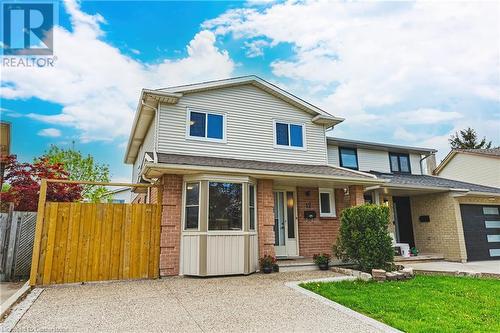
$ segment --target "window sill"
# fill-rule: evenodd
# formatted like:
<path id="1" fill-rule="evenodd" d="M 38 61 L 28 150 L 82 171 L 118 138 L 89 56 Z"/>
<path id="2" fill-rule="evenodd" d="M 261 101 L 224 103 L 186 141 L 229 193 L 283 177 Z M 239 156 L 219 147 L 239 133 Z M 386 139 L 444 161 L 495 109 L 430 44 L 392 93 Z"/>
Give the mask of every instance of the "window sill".
<path id="1" fill-rule="evenodd" d="M 218 143 L 227 143 L 227 140 L 225 139 L 218 139 L 201 137 L 189 136 L 187 136 L 186 139 L 187 140 L 201 141 L 205 142 Z"/>
<path id="2" fill-rule="evenodd" d="M 274 148 L 277 149 L 289 150 L 302 151 L 307 151 L 307 148 L 305 147 L 295 147 L 293 146 L 277 145 L 275 143 Z"/>
<path id="3" fill-rule="evenodd" d="M 335 218 L 337 217 L 336 214 L 320 214 L 320 218 Z"/>

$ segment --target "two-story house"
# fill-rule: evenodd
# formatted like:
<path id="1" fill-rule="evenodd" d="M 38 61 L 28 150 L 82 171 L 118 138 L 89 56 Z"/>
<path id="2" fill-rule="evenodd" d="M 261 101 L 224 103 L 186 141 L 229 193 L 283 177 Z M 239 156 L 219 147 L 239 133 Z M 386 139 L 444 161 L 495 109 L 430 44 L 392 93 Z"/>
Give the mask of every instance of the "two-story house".
<path id="1" fill-rule="evenodd" d="M 380 145 L 328 138 L 325 133 L 343 120 L 255 76 L 249 76 L 162 89 L 142 90 L 126 153 L 125 162 L 133 165 L 133 181 L 153 181 L 162 183 L 163 201 L 160 259 L 160 275 L 181 274 L 203 276 L 252 273 L 258 269 L 258 258 L 266 254 L 282 257 L 309 257 L 318 252 L 329 252 L 338 235 L 340 213 L 345 206 L 362 204 L 367 200 L 377 203 L 401 206 L 397 214 L 411 215 L 409 225 L 404 225 L 403 216 L 397 224 L 399 240 L 411 242 L 404 230 L 411 228 L 411 220 L 419 219 L 425 210 L 434 203 L 432 198 L 413 202 L 405 207 L 402 199 L 451 192 L 451 186 L 440 187 L 423 185 L 421 177 L 435 177 L 422 175 L 423 158 L 435 151 L 426 149 Z M 491 192 L 487 186 L 465 191 L 477 195 L 479 199 L 493 197 L 497 205 L 500 191 Z M 135 200 L 153 200 L 157 192 L 153 191 Z M 431 216 L 429 225 L 441 224 L 440 218 Z M 429 251 L 437 247 L 441 250 L 443 239 L 429 247 Z M 421 181 L 407 184 L 407 178 L 415 176 Z M 419 239 L 414 231 L 416 247 L 422 246 Z M 464 260 L 461 256 L 449 259 Z"/>

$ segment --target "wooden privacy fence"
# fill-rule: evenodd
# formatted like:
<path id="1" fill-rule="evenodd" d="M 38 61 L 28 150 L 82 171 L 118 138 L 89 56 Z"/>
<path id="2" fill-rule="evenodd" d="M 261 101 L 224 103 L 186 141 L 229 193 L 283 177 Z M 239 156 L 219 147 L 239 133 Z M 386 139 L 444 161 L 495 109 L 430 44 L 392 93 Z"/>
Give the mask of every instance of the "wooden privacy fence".
<path id="1" fill-rule="evenodd" d="M 161 212 L 161 194 L 158 193 L 158 204 L 134 204 L 63 202 L 45 202 L 47 182 L 43 180 L 41 186 L 30 279 L 30 285 L 43 285 L 92 281 L 118 280 L 148 278 L 157 278 L 159 274 L 160 230 Z"/>

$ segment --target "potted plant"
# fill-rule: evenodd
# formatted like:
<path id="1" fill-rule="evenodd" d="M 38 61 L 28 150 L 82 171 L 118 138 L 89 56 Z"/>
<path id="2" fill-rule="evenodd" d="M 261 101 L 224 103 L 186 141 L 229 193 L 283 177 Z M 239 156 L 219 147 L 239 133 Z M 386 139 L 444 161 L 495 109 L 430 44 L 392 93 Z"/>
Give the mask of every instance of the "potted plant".
<path id="1" fill-rule="evenodd" d="M 271 273 L 273 271 L 273 267 L 276 262 L 276 258 L 273 256 L 269 255 L 265 255 L 259 259 L 260 270 L 264 273 L 267 274 Z"/>
<path id="2" fill-rule="evenodd" d="M 419 251 L 416 247 L 412 247 L 410 250 L 411 255 L 414 256 L 418 256 L 419 252 Z"/>
<path id="3" fill-rule="evenodd" d="M 314 263 L 318 265 L 321 271 L 322 270 L 328 270 L 329 268 L 329 262 L 331 258 L 330 254 L 322 253 L 320 254 L 315 254 L 313 257 Z"/>

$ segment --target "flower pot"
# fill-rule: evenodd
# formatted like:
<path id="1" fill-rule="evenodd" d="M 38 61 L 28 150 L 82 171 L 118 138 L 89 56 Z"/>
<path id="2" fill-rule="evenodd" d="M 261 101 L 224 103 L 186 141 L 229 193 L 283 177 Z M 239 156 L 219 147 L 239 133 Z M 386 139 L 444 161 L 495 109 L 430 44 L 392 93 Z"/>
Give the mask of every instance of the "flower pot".
<path id="1" fill-rule="evenodd" d="M 279 265 L 278 264 L 274 264 L 273 267 L 273 272 L 279 272 Z"/>
<path id="2" fill-rule="evenodd" d="M 273 267 L 271 266 L 264 266 L 262 269 L 263 273 L 267 274 L 272 273 L 273 269 Z"/>
<path id="3" fill-rule="evenodd" d="M 329 267 L 328 263 L 321 263 L 317 266 L 319 266 L 319 269 L 324 271 L 329 269 Z"/>

